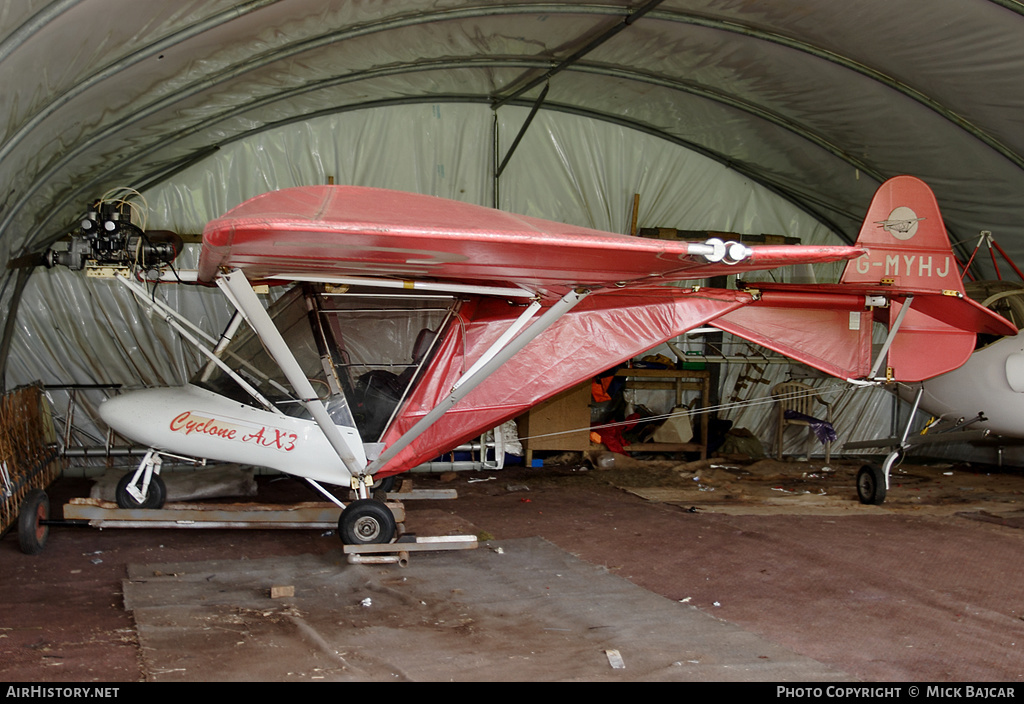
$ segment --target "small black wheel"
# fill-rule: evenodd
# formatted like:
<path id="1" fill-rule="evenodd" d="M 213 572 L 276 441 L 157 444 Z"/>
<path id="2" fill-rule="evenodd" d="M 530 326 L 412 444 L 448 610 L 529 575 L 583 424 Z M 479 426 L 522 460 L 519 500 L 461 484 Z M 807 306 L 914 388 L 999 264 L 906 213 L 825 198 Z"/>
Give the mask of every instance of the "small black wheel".
<path id="1" fill-rule="evenodd" d="M 395 475 L 391 475 L 373 483 L 372 488 L 374 493 L 379 492 L 390 493 L 395 487 L 397 476 Z"/>
<path id="2" fill-rule="evenodd" d="M 163 507 L 166 499 L 166 485 L 159 475 L 153 474 L 150 481 L 147 495 L 144 501 L 140 503 L 126 490 L 134 475 L 134 472 L 129 472 L 120 479 L 117 485 L 115 494 L 117 505 L 124 509 L 158 509 Z"/>
<path id="3" fill-rule="evenodd" d="M 369 544 L 385 544 L 391 542 L 396 532 L 396 524 L 394 516 L 391 511 L 383 502 L 373 499 L 361 499 L 352 502 L 343 510 L 339 518 L 338 530 L 343 543 L 352 545 Z"/>
<path id="4" fill-rule="evenodd" d="M 879 505 L 884 502 L 886 495 L 886 485 L 884 471 L 879 465 L 863 465 L 858 472 L 856 481 L 858 497 L 862 504 Z"/>
<path id="5" fill-rule="evenodd" d="M 372 488 L 372 498 L 382 502 L 386 501 L 390 493 L 395 490 L 402 475 L 391 475 L 373 483 Z"/>
<path id="6" fill-rule="evenodd" d="M 49 526 L 45 524 L 49 517 L 49 502 L 47 494 L 43 491 L 38 489 L 33 489 L 28 492 L 22 504 L 18 519 L 18 533 L 19 547 L 23 553 L 31 555 L 39 554 L 43 549 L 48 538 Z"/>

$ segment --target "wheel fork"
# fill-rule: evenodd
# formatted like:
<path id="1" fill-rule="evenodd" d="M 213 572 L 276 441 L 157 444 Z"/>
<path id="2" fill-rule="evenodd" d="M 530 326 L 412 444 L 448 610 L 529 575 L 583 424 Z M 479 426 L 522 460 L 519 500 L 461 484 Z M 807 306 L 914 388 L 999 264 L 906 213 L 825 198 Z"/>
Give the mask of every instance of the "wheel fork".
<path id="1" fill-rule="evenodd" d="M 148 495 L 149 486 L 154 473 L 159 474 L 162 463 L 162 459 L 160 455 L 157 451 L 150 449 L 144 456 L 139 465 L 131 481 L 127 486 L 126 490 L 135 500 L 141 504 L 145 501 Z M 140 477 L 142 478 L 142 483 L 141 488 L 138 486 Z"/>

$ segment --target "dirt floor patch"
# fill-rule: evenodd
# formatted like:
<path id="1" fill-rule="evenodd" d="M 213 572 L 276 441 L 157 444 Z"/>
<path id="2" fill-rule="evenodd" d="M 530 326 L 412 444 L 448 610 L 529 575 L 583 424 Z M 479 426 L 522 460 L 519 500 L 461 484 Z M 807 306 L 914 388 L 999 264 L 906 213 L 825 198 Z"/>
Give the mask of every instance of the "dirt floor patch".
<path id="1" fill-rule="evenodd" d="M 666 460 L 637 460 L 618 455 L 614 469 L 594 469 L 596 476 L 619 488 L 648 500 L 672 504 L 685 508 L 733 514 L 787 513 L 829 515 L 874 512 L 881 514 L 908 512 L 923 515 L 943 515 L 959 512 L 966 506 L 996 514 L 1024 510 L 1024 478 L 1019 471 L 988 467 L 974 467 L 964 463 L 904 464 L 893 469 L 888 496 L 880 506 L 867 506 L 859 503 L 855 489 L 857 472 L 865 462 L 841 459 L 827 464 L 820 462 L 786 462 L 769 459 L 743 462 L 715 459 L 683 463 Z"/>
<path id="2" fill-rule="evenodd" d="M 809 463 L 645 462 L 618 458 L 613 469 L 598 470 L 571 458 L 554 466 L 414 477 L 416 487 L 457 490 L 457 500 L 406 501 L 407 528 L 422 535 L 472 533 L 493 544 L 540 539 L 589 569 L 620 579 L 673 606 L 691 609 L 767 643 L 855 680 L 912 682 L 1019 681 L 1024 675 L 1024 605 L 1019 586 L 1024 580 L 1023 476 L 1020 470 L 950 464 L 907 464 L 897 470 L 885 505 L 859 504 L 853 484 L 858 462 Z M 0 588 L 6 596 L 0 631 L 0 676 L 11 682 L 110 682 L 173 678 L 182 663 L 152 658 L 153 631 L 145 631 L 125 605 L 129 567 L 220 562 L 243 565 L 265 560 L 330 559 L 339 552 L 337 535 L 325 530 L 104 530 L 54 527 L 41 555 L 22 555 L 13 532 L 0 539 Z M 231 586 L 232 601 L 215 605 L 216 616 L 200 634 L 222 658 L 284 630 L 293 635 L 273 652 L 318 650 L 317 659 L 299 658 L 288 671 L 307 677 L 375 677 L 420 678 L 419 665 L 358 657 L 373 648 L 345 649 L 328 627 L 310 623 L 301 603 L 267 602 L 264 581 L 245 594 Z M 490 651 L 502 631 L 480 613 L 469 623 L 435 609 L 421 612 L 449 625 L 453 643 L 470 643 Z M 310 500 L 311 490 L 290 479 L 260 479 L 260 501 L 285 503 Z M 458 590 L 471 583 L 486 553 L 481 550 L 447 554 Z M 350 601 L 351 589 L 334 614 L 365 636 L 374 630 L 368 613 Z M 88 481 L 63 478 L 50 488 L 53 506 L 90 493 Z M 484 678 L 465 650 L 449 644 L 453 678 Z M 397 579 L 429 562 L 414 555 L 409 568 L 377 567 L 381 579 Z M 379 604 L 406 592 L 383 583 L 367 596 Z M 593 672 L 560 671 L 563 679 L 606 677 L 606 656 Z M 633 678 L 667 679 L 684 671 L 652 668 Z M 545 587 L 543 577 L 525 570 L 526 587 Z M 255 682 L 266 677 L 254 659 L 247 676 Z M 596 643 L 579 637 L 579 643 L 614 650 L 615 642 Z M 344 670 L 332 651 L 359 668 Z M 765 670 L 753 678 L 771 681 L 778 674 Z M 420 613 L 413 597 L 404 616 Z M 519 600 L 515 611 L 530 611 L 530 603 Z M 694 679 L 718 677 L 693 671 Z"/>

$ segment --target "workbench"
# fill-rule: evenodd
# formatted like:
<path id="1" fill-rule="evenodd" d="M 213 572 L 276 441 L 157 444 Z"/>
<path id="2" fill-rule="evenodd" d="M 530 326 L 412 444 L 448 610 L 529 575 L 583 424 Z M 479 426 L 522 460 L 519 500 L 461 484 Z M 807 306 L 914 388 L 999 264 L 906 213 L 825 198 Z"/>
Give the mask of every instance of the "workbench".
<path id="1" fill-rule="evenodd" d="M 518 431 L 524 448 L 526 465 L 531 466 L 534 451 L 584 451 L 590 448 L 590 420 L 591 382 L 587 381 L 561 393 L 538 405 L 517 419 Z M 617 371 L 616 376 L 624 377 L 627 389 L 675 390 L 675 406 L 682 405 L 684 391 L 700 391 L 700 406 L 705 409 L 710 403 L 710 373 L 706 370 L 625 368 Z M 644 443 L 630 446 L 630 452 L 699 452 L 702 459 L 707 457 L 708 429 L 707 413 L 701 413 L 699 427 L 695 432 L 698 442 L 682 443 Z"/>
<path id="2" fill-rule="evenodd" d="M 674 407 L 683 405 L 683 391 L 700 391 L 700 409 L 706 409 L 710 404 L 710 372 L 706 370 L 686 369 L 667 369 L 625 368 L 617 371 L 615 375 L 626 379 L 626 389 L 663 390 L 675 390 Z M 699 442 L 683 443 L 640 443 L 629 446 L 628 450 L 632 452 L 700 452 L 701 459 L 707 458 L 708 432 L 708 416 L 706 412 L 700 412 L 699 430 L 694 434 L 699 438 Z"/>

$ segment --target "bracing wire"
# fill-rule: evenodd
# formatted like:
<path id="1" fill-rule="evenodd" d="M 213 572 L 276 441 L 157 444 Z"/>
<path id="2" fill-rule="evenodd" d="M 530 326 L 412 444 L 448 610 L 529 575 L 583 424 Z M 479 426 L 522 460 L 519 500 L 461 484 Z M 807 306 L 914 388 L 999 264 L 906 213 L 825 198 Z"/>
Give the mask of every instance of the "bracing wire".
<path id="1" fill-rule="evenodd" d="M 729 411 L 773 404 L 781 400 L 786 400 L 821 393 L 840 393 L 850 388 L 845 382 L 838 381 L 807 391 L 800 390 L 788 393 L 759 397 L 747 400 L 694 409 L 689 409 L 635 419 L 605 423 L 586 427 L 520 437 L 520 441 L 569 434 L 587 430 L 596 430 L 608 428 L 631 426 L 639 422 L 645 423 L 679 417 L 692 417 L 722 411 Z"/>

